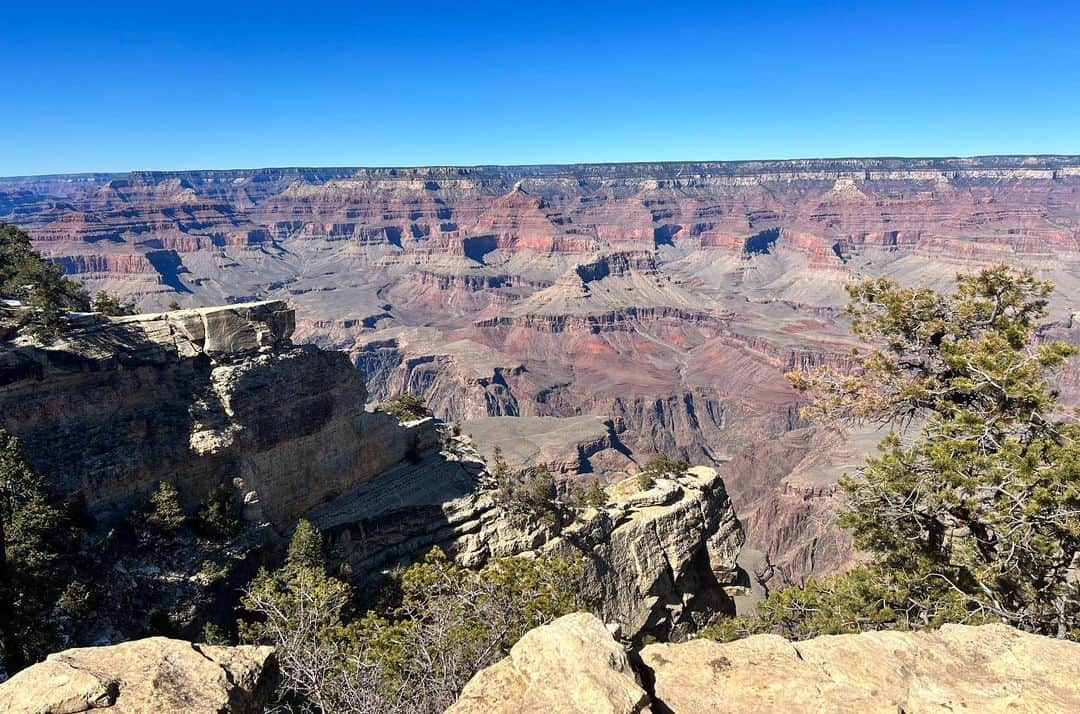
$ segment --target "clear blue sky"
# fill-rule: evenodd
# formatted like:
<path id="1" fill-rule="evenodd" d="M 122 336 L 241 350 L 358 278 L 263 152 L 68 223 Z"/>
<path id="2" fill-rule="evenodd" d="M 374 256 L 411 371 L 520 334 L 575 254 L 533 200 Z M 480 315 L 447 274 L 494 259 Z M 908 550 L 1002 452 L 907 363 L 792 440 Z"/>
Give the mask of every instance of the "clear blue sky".
<path id="1" fill-rule="evenodd" d="M 885 155 L 968 155 L 994 153 L 1080 153 L 1080 4 L 1074 0 L 951 2 L 738 3 L 710 2 L 409 2 L 234 1 L 5 2 L 0 50 L 0 174 L 274 166 L 535 163 Z"/>

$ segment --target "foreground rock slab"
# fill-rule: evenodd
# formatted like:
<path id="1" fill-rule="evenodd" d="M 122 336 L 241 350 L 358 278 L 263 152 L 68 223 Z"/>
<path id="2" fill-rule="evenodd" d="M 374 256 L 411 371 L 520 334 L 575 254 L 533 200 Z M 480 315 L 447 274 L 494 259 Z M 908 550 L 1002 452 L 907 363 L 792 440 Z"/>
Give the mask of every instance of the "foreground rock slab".
<path id="1" fill-rule="evenodd" d="M 822 637 L 795 643 L 773 635 L 761 635 L 723 644 L 706 640 L 646 646 L 640 655 L 655 679 L 656 710 L 679 714 L 739 712 L 829 712 L 915 714 L 922 712 L 1080 712 L 1080 644 L 1028 634 L 1003 625 L 973 626 L 947 625 L 937 631 L 917 633 L 882 632 Z"/>
<path id="2" fill-rule="evenodd" d="M 277 666 L 273 648 L 248 646 L 224 647 L 197 644 L 161 637 L 154 637 L 111 646 L 73 649 L 50 655 L 46 661 L 25 669 L 0 686 L 0 711 L 10 714 L 73 714 L 101 709 L 117 713 L 254 714 L 263 712 L 272 700 L 277 679 Z"/>
<path id="3" fill-rule="evenodd" d="M 604 714 L 628 714 L 648 711 L 648 696 L 637 681 L 625 651 L 610 635 L 602 622 L 591 614 L 575 613 L 558 619 L 548 625 L 530 631 L 512 648 L 508 657 L 478 673 L 466 686 L 457 702 L 448 710 L 448 714 L 521 714 L 577 711 Z"/>

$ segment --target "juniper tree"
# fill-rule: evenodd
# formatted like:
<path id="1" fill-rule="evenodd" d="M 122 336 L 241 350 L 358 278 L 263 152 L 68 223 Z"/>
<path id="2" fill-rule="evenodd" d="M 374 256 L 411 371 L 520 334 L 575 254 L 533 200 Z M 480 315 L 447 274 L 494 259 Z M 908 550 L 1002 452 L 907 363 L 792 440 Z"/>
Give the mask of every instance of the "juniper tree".
<path id="1" fill-rule="evenodd" d="M 321 535 L 307 520 L 300 520 L 291 540 L 284 565 L 275 571 L 261 569 L 248 587 L 242 600 L 242 606 L 254 616 L 238 623 L 242 641 L 275 644 L 282 675 L 281 696 L 286 707 L 323 712 L 349 711 L 346 703 L 352 697 L 350 684 L 355 641 L 345 623 L 344 615 L 353 596 L 351 586 L 328 574 Z"/>
<path id="2" fill-rule="evenodd" d="M 33 310 L 27 316 L 29 329 L 40 337 L 47 338 L 55 335 L 63 325 L 63 317 L 67 311 L 89 310 L 91 301 L 81 284 L 65 278 L 61 266 L 43 258 L 32 249 L 29 235 L 15 226 L 8 224 L 0 224 L 0 294 L 19 300 Z"/>
<path id="3" fill-rule="evenodd" d="M 0 429 L 0 660 L 9 674 L 44 657 L 61 644 L 60 621 L 65 615 L 70 598 L 63 598 L 71 583 L 67 557 L 72 544 L 73 535 L 67 512 L 53 502 L 45 478 L 31 468 L 22 455 L 21 444 L 17 438 Z"/>
<path id="4" fill-rule="evenodd" d="M 93 311 L 100 312 L 106 315 L 115 316 L 132 315 L 135 311 L 133 304 L 123 302 L 114 296 L 104 291 L 98 291 L 91 300 L 90 306 Z"/>
<path id="5" fill-rule="evenodd" d="M 1059 636 L 1076 635 L 1079 590 L 1072 572 L 1080 545 L 1080 430 L 1075 413 L 1063 408 L 1049 380 L 1077 350 L 1064 342 L 1036 340 L 1036 321 L 1045 316 L 1052 285 L 1028 272 L 997 265 L 973 275 L 958 275 L 954 294 L 944 295 L 924 287 L 903 288 L 887 278 L 874 278 L 848 287 L 853 332 L 872 346 L 854 353 L 855 369 L 847 373 L 829 369 L 789 375 L 793 385 L 816 396 L 807 415 L 834 424 L 873 422 L 892 429 L 864 468 L 840 481 L 849 503 L 839 522 L 853 533 L 855 545 L 871 554 L 873 575 L 863 594 L 904 626 L 930 625 L 946 620 L 973 621 L 999 620 L 1030 631 Z M 825 586 L 824 596 L 837 589 L 835 580 Z M 854 626 L 861 616 L 846 608 Z M 848 577 L 866 579 L 866 570 Z M 871 611 L 862 613 L 865 622 L 873 619 Z M 811 583 L 820 596 L 822 583 Z"/>
<path id="6" fill-rule="evenodd" d="M 300 521 L 282 567 L 273 571 L 262 569 L 245 592 L 242 605 L 253 616 L 239 624 L 242 640 L 276 645 L 282 673 L 282 705 L 291 710 L 323 712 L 441 712 L 454 701 L 465 683 L 480 669 L 501 658 L 527 630 L 587 605 L 580 594 L 581 561 L 550 557 L 497 559 L 477 571 L 459 565 L 435 548 L 421 561 L 391 576 L 382 604 L 358 617 L 353 614 L 354 591 L 348 583 L 329 574 L 319 532 L 305 521 Z"/>
<path id="7" fill-rule="evenodd" d="M 408 392 L 403 392 L 392 397 L 386 401 L 378 405 L 378 410 L 386 412 L 392 415 L 402 423 L 431 417 L 432 413 L 422 398 Z"/>

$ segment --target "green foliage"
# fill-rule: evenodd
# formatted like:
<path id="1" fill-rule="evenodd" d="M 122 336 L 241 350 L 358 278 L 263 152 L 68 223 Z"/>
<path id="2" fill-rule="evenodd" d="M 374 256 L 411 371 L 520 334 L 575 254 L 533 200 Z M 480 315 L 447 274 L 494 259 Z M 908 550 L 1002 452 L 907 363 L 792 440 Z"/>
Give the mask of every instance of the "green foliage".
<path id="1" fill-rule="evenodd" d="M 591 507 L 599 508 L 608 502 L 608 495 L 604 489 L 600 486 L 599 482 L 593 481 L 585 493 L 583 499 L 584 504 Z"/>
<path id="2" fill-rule="evenodd" d="M 180 306 L 178 302 L 173 300 L 168 303 L 167 310 L 170 311 L 175 311 L 180 309 Z"/>
<path id="3" fill-rule="evenodd" d="M 423 419 L 431 416 L 431 412 L 422 398 L 407 392 L 403 392 L 378 405 L 378 410 L 386 412 L 392 415 L 401 423 Z"/>
<path id="4" fill-rule="evenodd" d="M 286 557 L 286 566 L 293 569 L 306 568 L 322 571 L 326 571 L 326 560 L 324 544 L 321 533 L 307 520 L 301 519 L 298 523 L 290 543 Z"/>
<path id="5" fill-rule="evenodd" d="M 698 635 L 725 642 L 760 633 L 774 633 L 795 640 L 833 634 L 846 634 L 879 629 L 915 629 L 959 621 L 978 625 L 987 620 L 966 611 L 962 600 L 939 580 L 922 578 L 917 572 L 889 571 L 874 564 L 868 564 L 843 573 L 820 578 L 809 578 L 803 586 L 776 589 L 758 607 L 757 617 L 725 619 L 702 629 Z M 926 619 L 927 610 L 914 603 L 934 603 L 934 617 Z"/>
<path id="6" fill-rule="evenodd" d="M 204 560 L 197 575 L 202 581 L 208 585 L 212 585 L 227 578 L 229 571 L 226 565 L 210 560 Z"/>
<path id="7" fill-rule="evenodd" d="M 285 564 L 276 571 L 260 570 L 245 592 L 240 604 L 254 617 L 238 622 L 240 641 L 275 645 L 282 674 L 281 696 L 286 706 L 325 712 L 349 711 L 349 687 L 355 640 L 344 618 L 353 593 L 346 583 L 328 575 L 323 560 L 321 536 L 307 521 L 301 521 L 291 541 Z"/>
<path id="8" fill-rule="evenodd" d="M 654 478 L 684 474 L 689 468 L 687 461 L 670 459 L 660 452 L 651 458 L 644 466 L 642 473 Z"/>
<path id="9" fill-rule="evenodd" d="M 350 585 L 327 574 L 321 533 L 305 520 L 300 520 L 294 532 L 283 566 L 274 572 L 262 567 L 247 589 L 240 604 L 255 617 L 238 622 L 240 641 L 276 645 L 283 678 L 281 692 L 284 703 L 302 708 L 312 706 L 323 712 L 345 711 L 347 672 L 356 641 L 343 619 L 353 595 Z"/>
<path id="10" fill-rule="evenodd" d="M 200 641 L 207 644 L 225 646 L 233 644 L 225 630 L 215 623 L 209 621 L 205 623 L 200 636 Z"/>
<path id="11" fill-rule="evenodd" d="M 1077 350 L 1061 341 L 1035 343 L 1035 321 L 1043 315 L 1052 286 L 1030 274 L 995 265 L 975 275 L 957 276 L 957 291 L 949 297 L 923 287 L 903 288 L 884 278 L 849 286 L 854 333 L 877 346 L 855 355 L 858 370 L 845 374 L 829 370 L 789 375 L 794 385 L 817 395 L 808 415 L 834 423 L 867 421 L 902 427 L 921 423 L 915 440 L 891 433 L 862 470 L 841 480 L 849 504 L 840 523 L 852 531 L 857 546 L 873 554 L 873 562 L 853 575 L 770 598 L 770 607 L 788 615 L 765 614 L 785 630 L 814 632 L 883 621 L 911 627 L 932 626 L 946 621 L 979 622 L 991 619 L 1052 636 L 1076 636 L 1080 589 L 1069 573 L 1080 549 L 1080 424 L 1060 407 L 1048 379 Z"/>
<path id="12" fill-rule="evenodd" d="M 135 313 L 134 305 L 129 303 L 123 303 L 117 298 L 103 291 L 98 291 L 91 300 L 90 306 L 93 311 L 102 313 L 111 316 L 116 316 L 131 315 Z"/>
<path id="13" fill-rule="evenodd" d="M 509 515 L 523 525 L 534 523 L 541 523 L 547 525 L 556 525 L 559 514 L 558 504 L 556 503 L 554 477 L 549 467 L 545 463 L 530 469 L 514 472 L 506 463 L 500 448 L 496 446 L 492 460 L 491 472 L 496 484 L 495 497 Z"/>
<path id="14" fill-rule="evenodd" d="M 582 488 L 576 485 L 571 487 L 569 501 L 571 506 L 577 508 L 601 508 L 608 502 L 608 496 L 606 492 L 601 486 L 599 482 L 594 480 L 590 484 L 587 488 Z"/>
<path id="15" fill-rule="evenodd" d="M 62 626 L 77 615 L 86 597 L 75 588 L 69 588 L 70 579 L 67 557 L 72 545 L 72 528 L 66 511 L 53 503 L 45 480 L 26 463 L 17 438 L 0 429 L 0 657 L 7 672 L 12 673 L 57 649 L 62 643 Z"/>
<path id="16" fill-rule="evenodd" d="M 147 495 L 144 501 L 132 510 L 129 519 L 136 531 L 141 537 L 164 536 L 172 534 L 184 524 L 186 515 L 180 503 L 179 494 L 175 486 L 168 482 L 159 482 L 156 488 Z"/>
<path id="17" fill-rule="evenodd" d="M 686 461 L 671 459 L 662 453 L 658 453 L 648 460 L 641 471 L 636 477 L 635 483 L 640 492 L 654 487 L 657 478 L 667 478 L 685 473 L 691 467 Z"/>
<path id="18" fill-rule="evenodd" d="M 227 539 L 235 536 L 241 532 L 242 528 L 239 505 L 233 488 L 226 484 L 221 484 L 206 495 L 202 501 L 197 516 L 197 523 L 200 532 L 209 537 L 220 539 Z"/>
<path id="19" fill-rule="evenodd" d="M 90 308 L 90 299 L 81 284 L 66 279 L 60 266 L 44 259 L 32 249 L 29 236 L 25 232 L 10 224 L 0 224 L 0 295 L 19 300 L 32 310 L 25 314 L 25 327 L 33 334 L 43 339 L 54 337 L 63 327 L 65 314 L 69 311 L 84 311 Z"/>
<path id="20" fill-rule="evenodd" d="M 328 712 L 371 711 L 441 711 L 452 702 L 474 672 L 500 658 L 526 630 L 587 605 L 580 600 L 581 562 L 548 558 L 495 560 L 479 571 L 457 565 L 436 548 L 422 561 L 402 571 L 389 589 L 394 593 L 385 607 L 354 617 L 350 606 L 354 595 L 349 585 L 327 574 L 319 532 L 304 521 L 294 534 L 284 566 L 275 571 L 261 570 L 244 594 L 243 605 L 254 617 L 238 623 L 242 641 L 275 644 L 283 676 L 282 703 L 294 709 Z"/>
<path id="21" fill-rule="evenodd" d="M 381 690 L 393 701 L 411 710 L 440 711 L 449 705 L 476 671 L 500 659 L 525 632 L 566 613 L 588 608 L 580 594 L 581 561 L 552 558 L 510 558 L 495 560 L 479 571 L 461 567 L 435 548 L 423 561 L 408 568 L 400 579 L 401 603 L 386 616 L 370 612 L 358 623 L 357 635 L 362 643 L 361 659 L 379 673 Z"/>

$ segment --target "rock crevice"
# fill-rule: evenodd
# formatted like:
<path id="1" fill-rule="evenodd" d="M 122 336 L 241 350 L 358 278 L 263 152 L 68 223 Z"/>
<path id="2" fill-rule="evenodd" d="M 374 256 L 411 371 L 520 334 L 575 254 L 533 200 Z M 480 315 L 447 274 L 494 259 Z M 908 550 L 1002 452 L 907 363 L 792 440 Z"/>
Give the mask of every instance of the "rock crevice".
<path id="1" fill-rule="evenodd" d="M 947 625 L 935 632 L 883 632 L 820 637 L 795 644 L 775 635 L 760 635 L 724 644 L 708 640 L 649 645 L 628 657 L 623 649 L 606 658 L 597 654 L 618 646 L 599 618 L 578 612 L 527 633 L 511 651 L 511 656 L 476 674 L 450 711 L 459 714 L 478 712 L 536 712 L 558 710 L 551 702 L 589 701 L 583 711 L 676 714 L 766 712 L 825 712 L 889 714 L 968 711 L 1066 713 L 1080 709 L 1080 644 L 1028 634 L 1002 625 Z M 566 654 L 573 654 L 574 675 L 558 671 L 552 660 Z M 538 679 L 547 683 L 541 699 L 534 694 Z M 644 701 L 625 694 L 645 695 Z"/>

